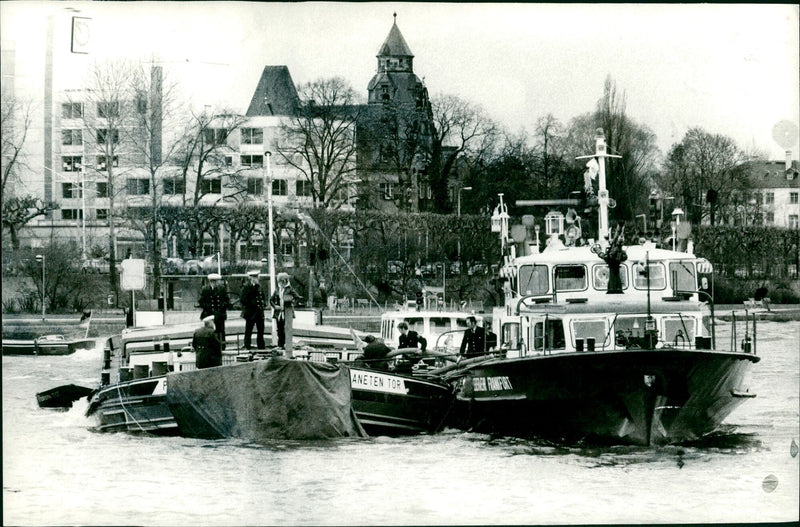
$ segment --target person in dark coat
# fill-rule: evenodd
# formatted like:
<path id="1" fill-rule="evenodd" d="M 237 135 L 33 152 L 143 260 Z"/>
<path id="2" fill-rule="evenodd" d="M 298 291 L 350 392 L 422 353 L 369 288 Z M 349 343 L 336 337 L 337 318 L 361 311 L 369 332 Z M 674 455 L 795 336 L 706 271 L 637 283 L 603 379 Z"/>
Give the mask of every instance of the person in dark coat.
<path id="1" fill-rule="evenodd" d="M 193 333 L 192 346 L 196 354 L 196 367 L 200 369 L 218 366 L 222 365 L 221 355 L 222 347 L 214 323 L 215 318 L 212 314 L 203 319 L 203 326 L 199 328 Z"/>
<path id="2" fill-rule="evenodd" d="M 259 270 L 248 271 L 248 282 L 243 288 L 240 296 L 240 300 L 242 308 L 242 316 L 245 321 L 244 345 L 245 349 L 251 349 L 252 336 L 252 332 L 255 326 L 257 335 L 256 342 L 258 349 L 265 349 L 266 347 L 264 336 L 264 313 L 267 303 L 266 296 L 259 283 Z"/>
<path id="3" fill-rule="evenodd" d="M 400 333 L 398 345 L 398 349 L 409 348 L 418 348 L 422 352 L 426 351 L 427 342 L 426 339 L 413 330 L 409 330 L 408 322 L 402 321 L 397 326 Z"/>
<path id="4" fill-rule="evenodd" d="M 370 368 L 387 371 L 389 362 L 386 358 L 387 354 L 392 350 L 382 340 L 369 335 L 364 340 L 367 344 L 363 350 L 363 360 L 366 366 Z"/>
<path id="5" fill-rule="evenodd" d="M 277 288 L 270 298 L 270 304 L 273 309 L 273 318 L 277 327 L 278 347 L 285 347 L 286 339 L 285 329 L 286 317 L 293 317 L 293 303 L 295 295 L 290 282 L 290 276 L 286 273 L 279 273 L 277 277 Z"/>
<path id="6" fill-rule="evenodd" d="M 201 308 L 201 313 L 200 318 L 204 319 L 209 316 L 214 316 L 214 323 L 218 337 L 224 349 L 225 337 L 225 321 L 227 317 L 227 310 L 232 306 L 227 292 L 223 284 L 221 274 L 213 273 L 208 275 L 209 285 L 203 288 L 199 298 L 198 303 Z"/>
<path id="7" fill-rule="evenodd" d="M 464 333 L 460 348 L 460 353 L 463 357 L 468 358 L 480 356 L 486 353 L 486 338 L 484 328 L 477 326 L 477 319 L 473 316 L 468 316 L 466 320 L 468 327 Z"/>

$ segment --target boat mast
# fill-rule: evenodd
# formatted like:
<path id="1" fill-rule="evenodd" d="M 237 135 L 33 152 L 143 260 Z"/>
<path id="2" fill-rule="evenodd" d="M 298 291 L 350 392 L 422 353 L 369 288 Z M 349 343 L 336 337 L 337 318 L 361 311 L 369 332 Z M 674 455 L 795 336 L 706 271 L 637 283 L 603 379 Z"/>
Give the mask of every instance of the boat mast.
<path id="1" fill-rule="evenodd" d="M 588 156 L 580 156 L 575 159 L 593 159 L 587 164 L 589 176 L 593 179 L 596 174 L 598 177 L 598 197 L 599 213 L 598 232 L 600 245 L 604 247 L 609 244 L 608 209 L 611 202 L 611 207 L 615 206 L 615 202 L 610 199 L 608 191 L 606 187 L 605 166 L 605 157 L 620 158 L 622 156 L 607 154 L 603 128 L 598 128 L 596 136 L 596 151 L 594 155 Z"/>

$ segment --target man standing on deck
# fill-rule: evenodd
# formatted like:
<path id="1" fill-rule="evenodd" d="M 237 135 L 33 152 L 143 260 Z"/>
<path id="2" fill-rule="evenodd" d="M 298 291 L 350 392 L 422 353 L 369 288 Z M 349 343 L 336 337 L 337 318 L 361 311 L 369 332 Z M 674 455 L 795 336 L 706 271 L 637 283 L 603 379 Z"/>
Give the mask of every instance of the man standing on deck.
<path id="1" fill-rule="evenodd" d="M 202 310 L 200 316 L 201 320 L 213 315 L 214 319 L 214 324 L 220 342 L 224 350 L 225 338 L 225 321 L 227 317 L 227 310 L 232 306 L 227 292 L 223 284 L 221 275 L 216 273 L 208 274 L 208 279 L 209 285 L 203 288 L 199 298 L 198 303 Z"/>
<path id="2" fill-rule="evenodd" d="M 259 283 L 259 270 L 253 270 L 248 272 L 248 277 L 249 281 L 243 288 L 240 297 L 242 308 L 242 316 L 245 320 L 244 347 L 250 350 L 252 339 L 252 332 L 255 325 L 257 333 L 257 349 L 266 349 L 264 334 L 264 312 L 266 305 L 266 296 Z"/>
<path id="3" fill-rule="evenodd" d="M 199 328 L 193 333 L 192 346 L 196 354 L 196 367 L 200 369 L 218 366 L 222 365 L 221 354 L 221 345 L 214 324 L 215 317 L 211 314 L 203 319 L 203 326 Z"/>
<path id="4" fill-rule="evenodd" d="M 477 326 L 477 319 L 473 316 L 468 316 L 466 320 L 468 327 L 465 331 L 461 344 L 460 351 L 460 355 L 466 358 L 470 358 L 480 356 L 486 354 L 486 337 L 484 328 Z"/>

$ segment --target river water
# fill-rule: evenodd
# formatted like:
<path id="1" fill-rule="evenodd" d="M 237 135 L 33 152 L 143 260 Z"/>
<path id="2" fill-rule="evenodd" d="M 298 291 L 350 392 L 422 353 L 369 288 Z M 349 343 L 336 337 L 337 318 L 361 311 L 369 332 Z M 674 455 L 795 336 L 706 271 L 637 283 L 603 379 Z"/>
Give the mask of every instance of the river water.
<path id="1" fill-rule="evenodd" d="M 765 322 L 758 325 L 758 353 L 763 359 L 754 367 L 752 391 L 758 393 L 727 418 L 724 434 L 690 445 L 645 448 L 641 447 L 565 448 L 534 442 L 448 430 L 438 435 L 396 439 L 382 437 L 314 442 L 277 442 L 259 445 L 227 440 L 214 441 L 93 432 L 85 415 L 85 399 L 66 412 L 39 409 L 34 396 L 37 392 L 63 384 L 97 385 L 103 349 L 81 351 L 69 357 L 2 357 L 3 428 L 3 525 L 340 525 L 652 523 L 798 521 L 799 471 L 796 445 L 800 440 L 800 322 Z M 725 325 L 718 327 L 718 339 L 727 338 Z"/>

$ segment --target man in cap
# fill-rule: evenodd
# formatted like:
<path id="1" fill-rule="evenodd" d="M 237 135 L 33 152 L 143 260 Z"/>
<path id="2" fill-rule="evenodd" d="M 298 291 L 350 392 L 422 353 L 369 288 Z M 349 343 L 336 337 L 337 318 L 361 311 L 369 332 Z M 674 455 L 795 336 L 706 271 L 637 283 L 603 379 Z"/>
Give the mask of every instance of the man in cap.
<path id="1" fill-rule="evenodd" d="M 270 298 L 270 304 L 273 309 L 273 317 L 277 326 L 278 344 L 279 347 L 284 347 L 286 343 L 285 325 L 287 316 L 293 317 L 293 301 L 295 295 L 290 283 L 290 278 L 287 273 L 282 272 L 277 275 L 277 288 Z"/>
<path id="2" fill-rule="evenodd" d="M 203 288 L 199 298 L 198 303 L 201 308 L 201 313 L 200 318 L 204 319 L 209 316 L 213 316 L 214 323 L 218 337 L 223 349 L 225 348 L 225 323 L 228 308 L 232 307 L 228 294 L 223 284 L 221 275 L 217 273 L 208 274 L 208 279 L 209 285 Z"/>
<path id="3" fill-rule="evenodd" d="M 215 328 L 213 315 L 209 315 L 203 319 L 203 326 L 199 328 L 193 333 L 192 346 L 196 354 L 196 367 L 199 369 L 212 367 L 221 365 L 221 349 L 222 347 Z"/>
<path id="4" fill-rule="evenodd" d="M 248 282 L 243 288 L 240 297 L 242 309 L 242 316 L 245 320 L 244 346 L 247 350 L 251 348 L 252 335 L 252 331 L 255 325 L 257 333 L 257 349 L 266 349 L 264 337 L 264 312 L 266 305 L 266 296 L 259 283 L 259 270 L 252 270 L 248 272 Z"/>

